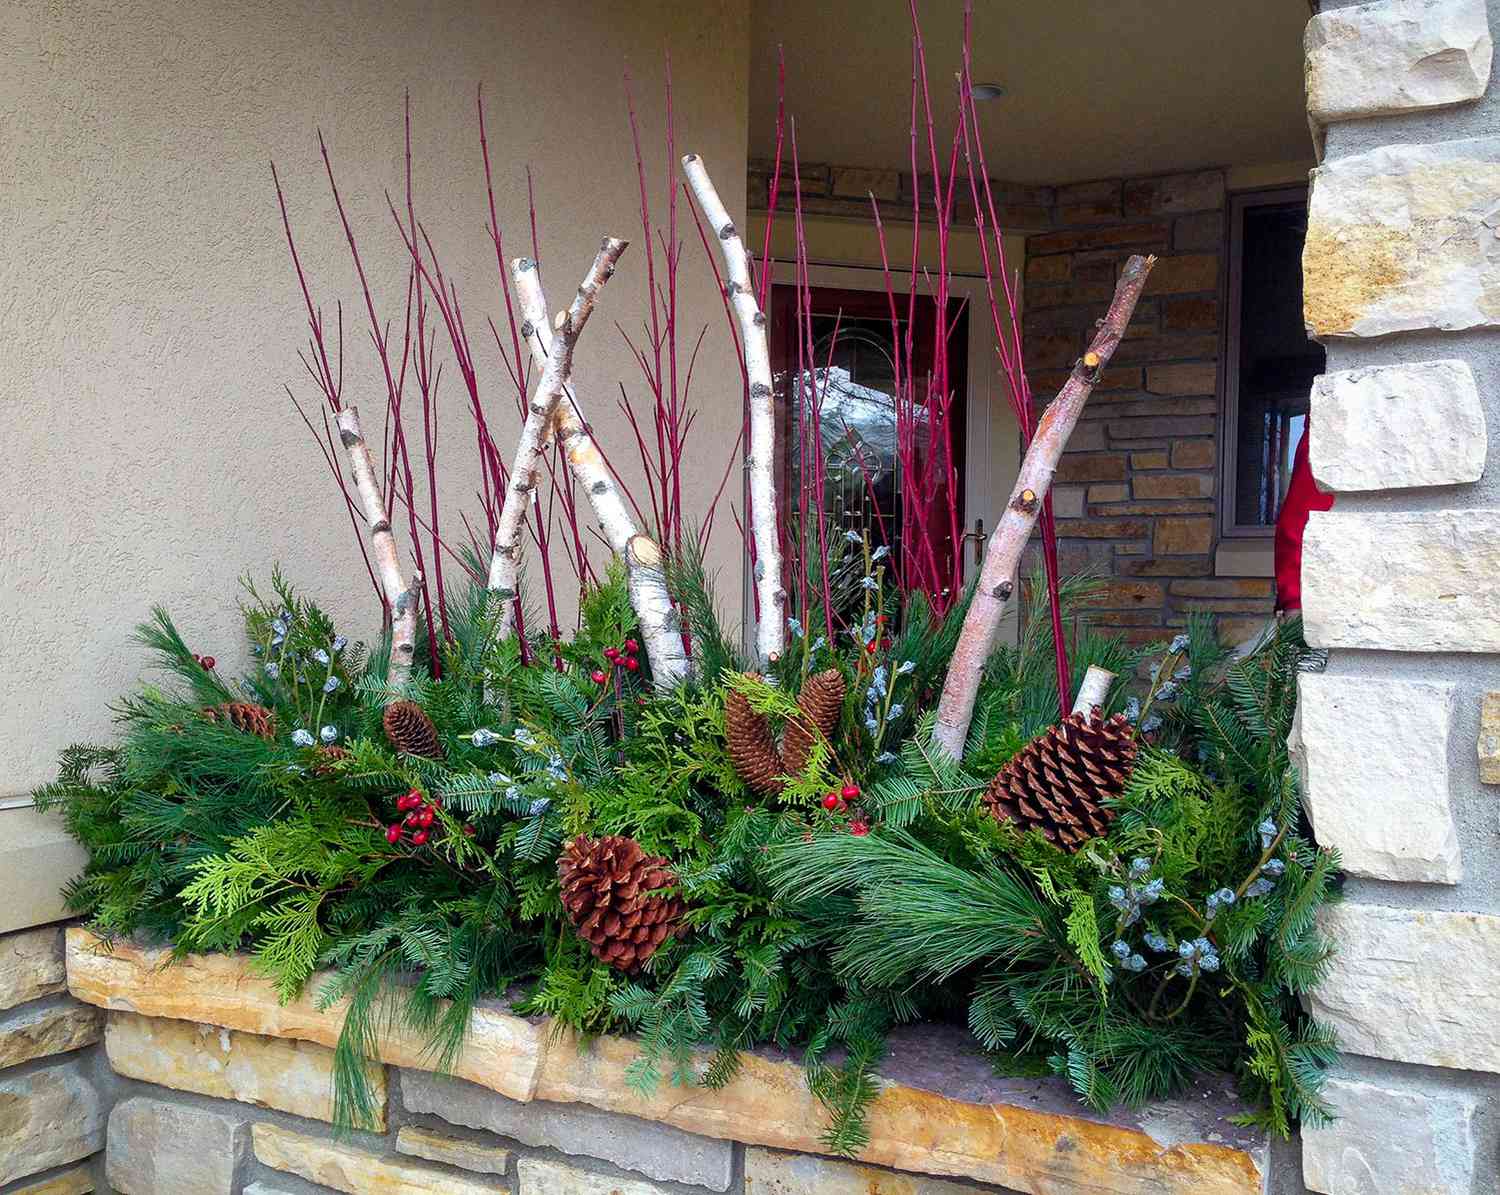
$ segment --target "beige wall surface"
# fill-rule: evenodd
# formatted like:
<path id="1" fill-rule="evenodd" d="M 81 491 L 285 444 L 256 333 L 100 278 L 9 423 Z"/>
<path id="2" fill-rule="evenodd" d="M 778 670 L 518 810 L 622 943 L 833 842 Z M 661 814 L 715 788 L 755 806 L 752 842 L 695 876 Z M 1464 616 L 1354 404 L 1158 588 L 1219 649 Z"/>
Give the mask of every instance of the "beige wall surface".
<path id="1" fill-rule="evenodd" d="M 663 56 L 671 53 L 680 149 L 703 152 L 733 212 L 744 212 L 748 18 L 744 0 L 701 6 L 666 0 L 558 4 L 289 1 L 162 4 L 146 0 L 11 0 L 0 8 L 0 424 L 7 497 L 0 505 L 0 799 L 45 780 L 62 744 L 109 733 L 107 703 L 133 683 L 145 661 L 129 636 L 154 601 L 169 605 L 193 649 L 242 665 L 235 606 L 241 574 L 266 578 L 273 562 L 364 637 L 378 613 L 340 499 L 281 386 L 313 398 L 296 356 L 307 329 L 281 235 L 267 161 L 280 167 L 308 269 L 332 322 L 335 298 L 345 301 L 346 397 L 373 414 L 383 405 L 353 277 L 318 162 L 315 129 L 325 131 L 384 314 L 400 322 L 405 263 L 382 194 L 400 187 L 402 88 L 411 87 L 420 213 L 461 291 L 489 408 L 508 437 L 515 409 L 483 317 L 499 313 L 474 114 L 474 86 L 484 83 L 500 220 L 513 252 L 527 251 L 525 164 L 534 166 L 544 268 L 554 305 L 569 296 L 604 232 L 640 239 L 637 187 L 623 103 L 623 71 L 632 72 L 657 206 L 663 201 Z M 684 212 L 683 331 L 710 326 L 693 379 L 699 402 L 734 417 L 699 419 L 690 460 L 690 510 L 702 511 L 739 430 L 739 373 L 703 252 Z M 578 387 L 608 452 L 630 457 L 616 380 L 645 392 L 616 324 L 641 327 L 645 256 L 635 244 L 579 348 Z M 474 448 L 451 359 L 443 381 L 442 492 L 455 510 L 475 488 Z M 721 511 L 712 563 L 733 569 L 739 548 L 728 511 Z"/>

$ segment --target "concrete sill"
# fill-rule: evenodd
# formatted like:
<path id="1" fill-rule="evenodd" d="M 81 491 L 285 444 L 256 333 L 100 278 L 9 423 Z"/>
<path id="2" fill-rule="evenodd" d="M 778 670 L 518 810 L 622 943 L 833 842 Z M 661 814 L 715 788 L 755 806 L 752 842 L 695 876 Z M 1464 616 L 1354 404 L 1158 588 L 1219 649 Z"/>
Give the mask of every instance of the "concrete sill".
<path id="1" fill-rule="evenodd" d="M 1036 1195 L 1103 1195 L 1260 1195 L 1268 1162 L 1266 1137 L 1229 1122 L 1238 1108 L 1223 1082 L 1211 1082 L 1178 1100 L 1102 1119 L 1086 1113 L 1058 1081 L 998 1079 L 959 1030 L 917 1025 L 896 1036 L 882 1074 L 885 1085 L 870 1115 L 870 1143 L 860 1160 L 912 1172 L 969 1178 Z M 648 1100 L 627 1089 L 623 1074 L 636 1049 L 628 1038 L 602 1037 L 582 1047 L 570 1034 L 554 1034 L 546 1019 L 519 1017 L 495 1001 L 478 1010 L 454 1075 L 516 1100 L 580 1103 L 673 1126 L 705 1136 L 816 1154 L 826 1116 L 807 1088 L 797 1062 L 764 1052 L 748 1056 L 738 1077 L 721 1091 L 663 1086 Z M 242 956 L 193 956 L 167 967 L 169 951 L 122 942 L 109 946 L 77 926 L 67 934 L 67 983 L 74 997 L 93 1005 L 333 1046 L 340 1028 L 342 1008 L 319 1012 L 310 992 L 284 1007 Z M 394 1032 L 381 1039 L 381 1061 L 401 1067 L 431 1071 L 420 1040 Z"/>

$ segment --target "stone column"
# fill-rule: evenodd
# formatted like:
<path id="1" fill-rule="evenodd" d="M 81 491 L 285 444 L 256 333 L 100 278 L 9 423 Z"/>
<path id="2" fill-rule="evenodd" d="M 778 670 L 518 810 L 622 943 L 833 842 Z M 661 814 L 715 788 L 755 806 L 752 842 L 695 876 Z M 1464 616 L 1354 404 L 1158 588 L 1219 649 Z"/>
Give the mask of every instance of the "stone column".
<path id="1" fill-rule="evenodd" d="M 1487 692 L 1500 688 L 1500 465 L 1486 461 L 1500 414 L 1500 88 L 1491 82 L 1491 25 L 1500 15 L 1500 0 L 1325 0 L 1306 31 L 1308 114 L 1324 156 L 1314 175 L 1304 264 L 1305 322 L 1328 351 L 1328 372 L 1313 389 L 1310 458 L 1318 483 L 1338 495 L 1334 510 L 1311 517 L 1302 568 L 1308 641 L 1332 650 L 1327 672 L 1302 678 L 1299 713 L 1304 800 L 1320 842 L 1341 849 L 1349 878 L 1345 900 L 1325 916 L 1339 951 L 1328 980 L 1309 1002 L 1313 1013 L 1339 1033 L 1346 1057 L 1328 1092 L 1340 1119 L 1302 1134 L 1305 1187 L 1332 1195 L 1475 1195 L 1500 1189 L 1500 1125 L 1494 1110 L 1500 1091 L 1500 789 L 1484 784 L 1479 760 L 1481 711 Z"/>

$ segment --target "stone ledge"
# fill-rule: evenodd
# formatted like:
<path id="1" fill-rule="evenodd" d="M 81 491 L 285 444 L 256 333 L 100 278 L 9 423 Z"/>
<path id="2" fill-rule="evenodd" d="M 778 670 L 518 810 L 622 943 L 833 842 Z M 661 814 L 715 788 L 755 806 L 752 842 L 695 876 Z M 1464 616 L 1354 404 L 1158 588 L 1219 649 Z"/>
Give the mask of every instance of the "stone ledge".
<path id="1" fill-rule="evenodd" d="M 960 1030 L 928 1025 L 893 1034 L 881 1094 L 870 1113 L 870 1143 L 860 1161 L 914 1172 L 970 1178 L 1034 1195 L 1260 1195 L 1266 1164 L 1265 1136 L 1236 1126 L 1228 1118 L 1240 1108 L 1220 1084 L 1206 1084 L 1183 1098 L 1105 1119 L 1089 1116 L 1058 1081 L 998 1079 Z M 818 1153 L 826 1118 L 793 1059 L 764 1052 L 748 1055 L 739 1077 L 721 1091 L 663 1086 L 649 1099 L 628 1089 L 622 1072 L 637 1050 L 629 1039 L 603 1036 L 583 1048 L 568 1034 L 553 1035 L 543 1019 L 518 1017 L 493 1001 L 479 1010 L 453 1074 L 513 1099 L 584 1103 L 710 1136 L 791 1151 Z M 111 947 L 81 928 L 67 933 L 68 987 L 78 999 L 105 1007 L 332 1045 L 342 1022 L 341 1008 L 319 1013 L 310 994 L 282 1007 L 272 987 L 237 956 L 192 956 L 169 967 L 170 951 L 120 942 Z M 397 1034 L 381 1039 L 382 1060 L 414 1070 L 433 1069 L 418 1039 Z"/>

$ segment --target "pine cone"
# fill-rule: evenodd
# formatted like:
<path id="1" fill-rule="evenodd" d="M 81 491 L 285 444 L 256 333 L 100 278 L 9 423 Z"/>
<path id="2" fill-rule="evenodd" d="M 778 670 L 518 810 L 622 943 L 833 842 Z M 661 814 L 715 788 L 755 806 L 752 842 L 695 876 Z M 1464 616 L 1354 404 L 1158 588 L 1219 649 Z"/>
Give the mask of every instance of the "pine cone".
<path id="1" fill-rule="evenodd" d="M 397 752 L 435 759 L 444 758 L 445 752 L 432 719 L 414 701 L 398 700 L 388 705 L 383 714 L 382 725 L 390 743 Z"/>
<path id="2" fill-rule="evenodd" d="M 747 698 L 736 690 L 730 690 L 725 699 L 725 730 L 728 753 L 736 772 L 753 791 L 766 795 L 779 793 L 784 785 L 781 779 L 784 769 L 767 716 L 753 710 Z"/>
<path id="3" fill-rule="evenodd" d="M 1087 840 L 1105 833 L 1115 814 L 1102 803 L 1123 793 L 1138 749 L 1131 727 L 1121 713 L 1106 720 L 1093 713 L 1075 713 L 1028 744 L 997 775 L 984 794 L 985 805 L 998 820 L 1012 820 L 1021 830 L 1040 830 L 1054 845 L 1072 851 Z"/>
<path id="4" fill-rule="evenodd" d="M 276 721 L 274 712 L 268 708 L 257 704 L 245 702 L 228 702 L 203 708 L 202 715 L 211 722 L 225 721 L 241 732 L 253 734 L 267 740 L 275 739 Z"/>
<path id="5" fill-rule="evenodd" d="M 312 768 L 313 775 L 324 777 L 334 774 L 334 765 L 339 761 L 349 756 L 349 752 L 346 748 L 335 745 L 328 745 L 317 748 L 317 761 Z"/>
<path id="6" fill-rule="evenodd" d="M 817 738 L 830 739 L 837 727 L 846 693 L 846 685 L 842 674 L 836 669 L 829 669 L 809 676 L 804 680 L 797 701 L 802 717 L 789 720 L 783 734 L 781 753 L 785 772 L 798 775 L 806 766 Z"/>
<path id="7" fill-rule="evenodd" d="M 665 857 L 647 855 L 638 842 L 625 836 L 609 836 L 594 840 L 582 835 L 571 842 L 559 858 L 558 869 L 563 904 L 577 932 L 597 958 L 622 971 L 631 972 L 642 966 L 679 927 L 686 907 L 680 898 L 655 891 L 676 882 Z"/>

